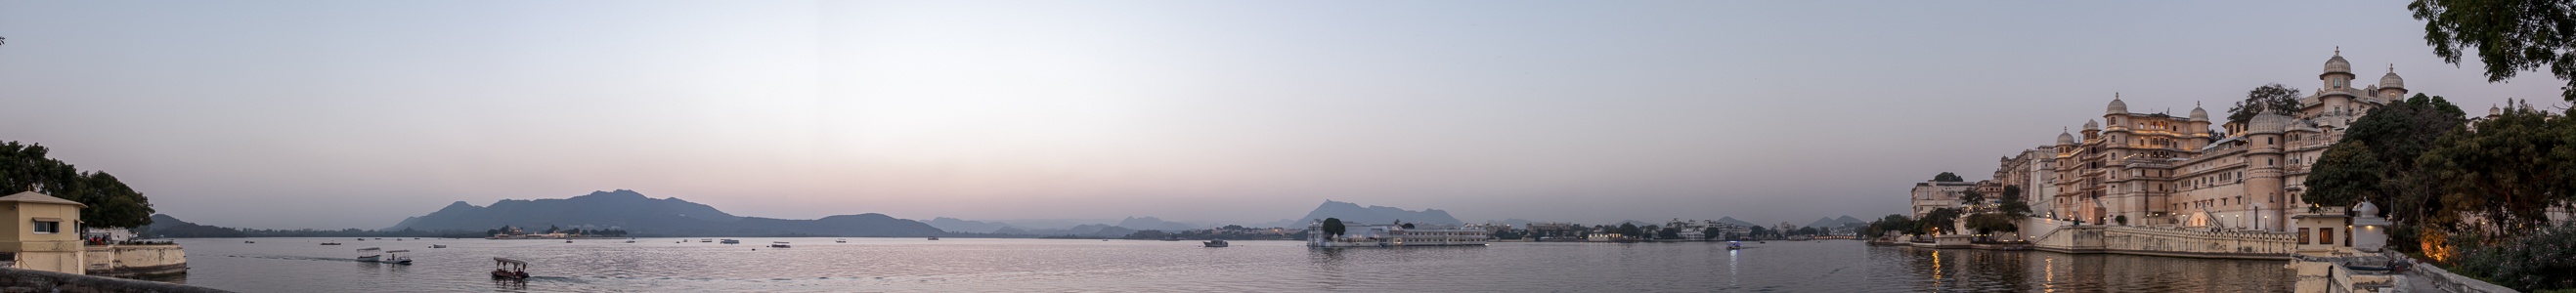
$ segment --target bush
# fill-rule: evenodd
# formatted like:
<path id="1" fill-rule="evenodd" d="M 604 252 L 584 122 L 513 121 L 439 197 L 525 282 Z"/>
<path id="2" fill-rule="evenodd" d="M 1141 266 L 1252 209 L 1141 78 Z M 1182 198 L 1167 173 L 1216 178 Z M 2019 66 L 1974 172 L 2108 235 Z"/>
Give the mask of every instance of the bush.
<path id="1" fill-rule="evenodd" d="M 2482 278 L 2499 285 L 2524 291 L 2533 291 L 2576 288 L 2576 222 L 2547 228 L 2522 238 L 2498 242 L 2494 246 L 2471 248 L 2460 261 L 2456 270 L 2465 275 Z M 2456 244 L 2477 243 L 2469 239 L 2452 239 Z"/>

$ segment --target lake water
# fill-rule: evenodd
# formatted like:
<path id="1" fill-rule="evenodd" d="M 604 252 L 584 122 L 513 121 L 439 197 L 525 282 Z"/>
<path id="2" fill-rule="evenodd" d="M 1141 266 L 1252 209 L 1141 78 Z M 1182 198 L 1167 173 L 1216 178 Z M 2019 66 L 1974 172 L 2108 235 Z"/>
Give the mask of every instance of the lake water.
<path id="1" fill-rule="evenodd" d="M 1848 240 L 1746 243 L 1747 249 L 1733 252 L 1716 243 L 1497 243 L 1484 247 L 1309 249 L 1294 241 L 1236 241 L 1231 248 L 1202 248 L 1194 241 L 991 239 L 848 238 L 849 243 L 834 243 L 832 238 L 747 238 L 735 245 L 665 239 L 548 241 L 532 240 L 288 238 L 179 240 L 189 252 L 190 272 L 167 281 L 245 292 L 483 291 L 518 292 L 629 292 L 1106 291 L 1606 292 L 1611 291 L 1882 292 L 1961 291 L 2286 292 L 2295 278 L 2282 261 L 2220 260 L 2157 257 L 1875 247 Z M 494 281 L 487 276 L 495 256 L 531 261 L 532 279 L 522 282 Z M 391 265 L 355 262 L 356 248 L 412 249 L 415 265 Z M 772 241 L 791 241 L 795 248 L 763 248 Z"/>

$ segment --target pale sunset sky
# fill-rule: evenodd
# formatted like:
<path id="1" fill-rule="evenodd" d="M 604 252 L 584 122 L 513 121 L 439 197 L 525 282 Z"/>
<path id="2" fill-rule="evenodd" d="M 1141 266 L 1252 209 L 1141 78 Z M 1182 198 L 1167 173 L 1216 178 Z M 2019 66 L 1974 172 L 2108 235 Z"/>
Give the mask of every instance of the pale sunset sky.
<path id="1" fill-rule="evenodd" d="M 1826 216 L 1876 217 L 1906 211 L 1906 188 L 1944 170 L 1986 180 L 2000 157 L 2051 142 L 2059 131 L 2098 118 L 2115 92 L 2136 112 L 2187 114 L 2196 101 L 2219 113 L 2254 87 L 2277 82 L 2313 92 L 2323 63 L 2339 49 L 2364 81 L 2374 81 L 2392 65 L 2414 92 L 2445 96 L 2478 114 L 2509 97 L 2556 103 L 2558 81 L 2538 72 L 2504 83 L 2488 83 L 2477 64 L 2449 65 L 2435 57 L 2402 1 L 2039 2 L 1423 1 L 133 1 L 0 1 L 0 140 L 40 143 L 84 170 L 109 171 L 150 196 L 158 211 L 203 224 L 255 228 L 382 228 L 457 201 L 486 206 L 499 199 L 561 198 L 616 188 L 707 204 L 740 215 L 798 219 L 873 212 L 904 218 L 1026 219 L 1149 216 L 1198 223 L 1254 223 L 1298 217 L 1324 200 L 1448 211 L 1465 220 L 1615 221 L 1721 217 L 1802 224 Z"/>

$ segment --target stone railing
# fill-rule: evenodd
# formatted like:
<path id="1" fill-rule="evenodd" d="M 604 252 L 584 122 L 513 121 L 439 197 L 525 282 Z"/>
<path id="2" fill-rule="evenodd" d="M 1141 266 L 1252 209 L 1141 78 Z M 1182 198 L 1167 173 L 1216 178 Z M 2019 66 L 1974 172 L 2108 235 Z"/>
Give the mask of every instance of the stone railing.
<path id="1" fill-rule="evenodd" d="M 2437 289 L 2441 292 L 2519 292 L 2519 291 L 2449 272 L 2431 265 L 2418 263 L 2410 268 L 2405 274 L 2411 283 L 2419 284 Z"/>
<path id="2" fill-rule="evenodd" d="M 2045 233 L 2039 238 L 2034 238 L 2035 249 L 2068 253 L 2106 253 L 2190 257 L 2269 259 L 2289 259 L 2295 251 L 2294 234 L 2258 231 L 2200 231 L 2121 226 L 2067 226 Z"/>
<path id="3" fill-rule="evenodd" d="M 184 285 L 158 282 L 21 269 L 7 268 L 0 268 L 0 292 L 172 292 L 183 293 L 206 292 L 228 292 L 222 290 Z"/>
<path id="4" fill-rule="evenodd" d="M 87 247 L 83 257 L 87 273 L 93 275 L 123 277 L 183 273 L 187 270 L 186 255 L 183 249 L 177 245 L 106 245 Z"/>

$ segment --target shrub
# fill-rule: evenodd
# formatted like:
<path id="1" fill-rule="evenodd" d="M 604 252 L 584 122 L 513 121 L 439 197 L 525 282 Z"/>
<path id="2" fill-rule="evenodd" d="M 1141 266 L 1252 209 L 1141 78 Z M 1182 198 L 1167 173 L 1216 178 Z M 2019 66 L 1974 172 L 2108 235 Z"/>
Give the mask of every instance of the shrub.
<path id="1" fill-rule="evenodd" d="M 2457 271 L 2465 275 L 2482 278 L 2502 286 L 2527 291 L 2576 288 L 2576 221 L 2548 228 L 2520 238 L 2497 242 L 2492 246 L 2471 248 L 2459 262 Z M 2469 239 L 2451 239 L 2454 244 L 2479 243 Z"/>

